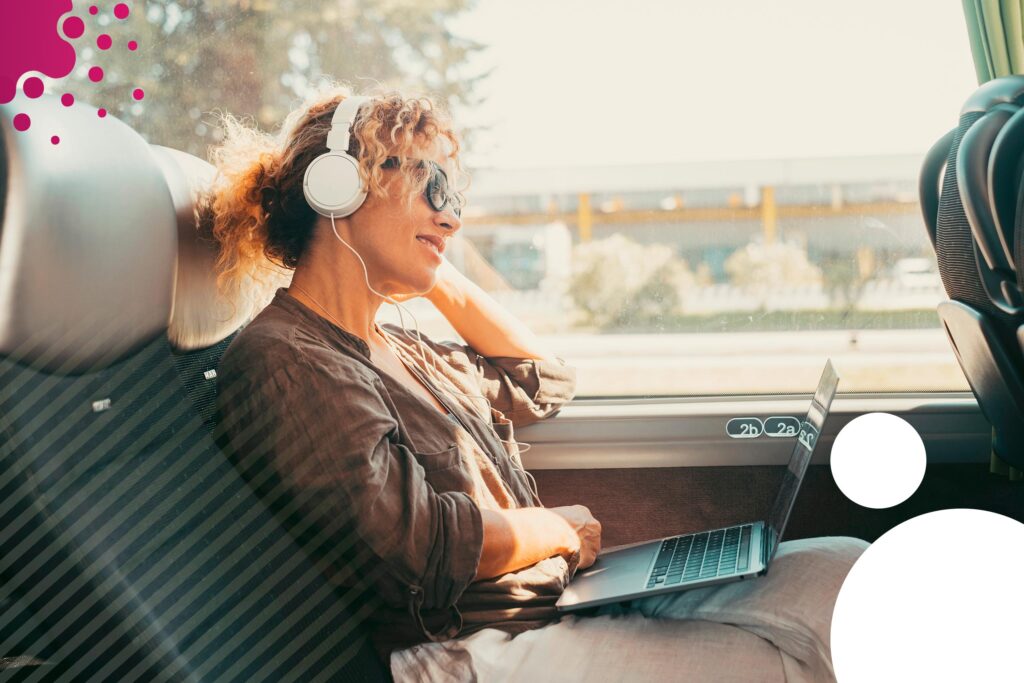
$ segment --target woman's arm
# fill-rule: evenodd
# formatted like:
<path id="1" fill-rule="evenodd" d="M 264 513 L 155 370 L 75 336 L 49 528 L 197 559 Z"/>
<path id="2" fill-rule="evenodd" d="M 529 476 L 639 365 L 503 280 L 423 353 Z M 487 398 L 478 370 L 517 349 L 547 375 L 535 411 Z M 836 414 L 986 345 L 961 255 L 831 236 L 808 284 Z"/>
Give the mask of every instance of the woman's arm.
<path id="1" fill-rule="evenodd" d="M 414 346 L 420 340 L 465 379 L 467 389 L 487 399 L 491 407 L 507 416 L 517 428 L 545 418 L 570 401 L 575 393 L 576 369 L 545 349 L 529 329 L 446 261 L 439 267 L 437 284 L 423 296 L 431 301 L 467 343 L 435 342 L 425 335 L 414 335 L 395 326 L 388 331 Z M 481 411 L 482 420 L 493 419 L 486 406 L 474 401 L 474 409 Z"/>
<path id="2" fill-rule="evenodd" d="M 460 273 L 446 258 L 439 268 L 437 284 L 424 296 L 442 313 L 468 345 L 485 357 L 502 357 L 531 358 L 556 361 L 556 356 L 544 346 L 531 330 L 497 302 L 473 281 Z"/>
<path id="3" fill-rule="evenodd" d="M 561 555 L 567 559 L 577 552 L 580 553 L 579 568 L 586 568 L 593 564 L 600 549 L 601 525 L 584 506 L 548 508 L 539 507 L 502 510 L 481 510 L 483 525 L 483 547 L 474 581 L 501 575 L 533 564 L 554 555 Z"/>

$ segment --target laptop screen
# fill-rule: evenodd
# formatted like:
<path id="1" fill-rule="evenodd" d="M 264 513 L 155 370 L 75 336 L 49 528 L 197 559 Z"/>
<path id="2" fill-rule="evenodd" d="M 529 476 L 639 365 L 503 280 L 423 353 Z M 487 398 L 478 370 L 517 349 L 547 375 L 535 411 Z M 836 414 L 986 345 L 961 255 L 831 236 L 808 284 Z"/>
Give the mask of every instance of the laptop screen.
<path id="1" fill-rule="evenodd" d="M 768 519 L 770 550 L 765 561 L 770 561 L 774 556 L 783 533 L 802 481 L 811 458 L 837 388 L 839 377 L 829 359 L 826 364 L 806 417 L 801 425 L 782 484 Z"/>

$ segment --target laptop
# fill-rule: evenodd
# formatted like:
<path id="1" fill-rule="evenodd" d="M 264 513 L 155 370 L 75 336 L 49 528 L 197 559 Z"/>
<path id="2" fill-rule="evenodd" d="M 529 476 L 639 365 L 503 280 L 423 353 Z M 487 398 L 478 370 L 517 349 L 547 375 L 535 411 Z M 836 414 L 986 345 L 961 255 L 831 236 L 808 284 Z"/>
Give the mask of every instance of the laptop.
<path id="1" fill-rule="evenodd" d="M 800 426 L 788 466 L 768 519 L 729 527 L 665 538 L 602 553 L 590 568 L 577 572 L 555 605 L 561 611 L 572 611 L 620 601 L 753 578 L 765 574 L 775 554 L 836 391 L 839 378 L 829 358 L 826 364 L 805 419 Z"/>

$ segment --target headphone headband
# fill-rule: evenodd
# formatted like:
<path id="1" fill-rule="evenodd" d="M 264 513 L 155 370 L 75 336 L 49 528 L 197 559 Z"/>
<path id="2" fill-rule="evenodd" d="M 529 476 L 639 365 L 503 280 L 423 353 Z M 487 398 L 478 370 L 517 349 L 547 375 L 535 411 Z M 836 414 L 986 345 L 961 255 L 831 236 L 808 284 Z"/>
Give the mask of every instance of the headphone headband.
<path id="1" fill-rule="evenodd" d="M 350 142 L 350 130 L 359 111 L 363 104 L 368 102 L 373 98 L 365 96 L 350 96 L 345 99 L 337 106 L 332 118 L 332 127 L 326 142 L 328 150 L 335 152 L 347 153 Z"/>

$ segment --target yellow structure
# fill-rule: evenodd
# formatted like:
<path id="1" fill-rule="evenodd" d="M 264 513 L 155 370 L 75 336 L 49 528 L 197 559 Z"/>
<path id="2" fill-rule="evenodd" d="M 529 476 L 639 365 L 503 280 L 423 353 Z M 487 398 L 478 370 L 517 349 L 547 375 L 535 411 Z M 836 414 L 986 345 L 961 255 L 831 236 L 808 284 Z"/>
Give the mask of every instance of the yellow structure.
<path id="1" fill-rule="evenodd" d="M 764 186 L 761 190 L 761 215 L 764 234 L 764 241 L 766 245 L 774 244 L 777 233 L 777 222 L 778 214 L 775 200 L 774 187 L 770 186 Z"/>
<path id="2" fill-rule="evenodd" d="M 578 200 L 577 223 L 581 242 L 588 242 L 591 240 L 593 217 L 591 206 L 589 193 L 581 193 Z"/>

